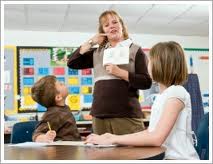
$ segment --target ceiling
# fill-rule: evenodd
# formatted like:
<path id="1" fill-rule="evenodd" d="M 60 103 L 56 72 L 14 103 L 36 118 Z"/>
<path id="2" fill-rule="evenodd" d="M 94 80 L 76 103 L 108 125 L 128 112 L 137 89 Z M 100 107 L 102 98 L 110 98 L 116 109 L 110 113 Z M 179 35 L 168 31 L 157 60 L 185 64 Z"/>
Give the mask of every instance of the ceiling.
<path id="1" fill-rule="evenodd" d="M 90 32 L 94 33 L 97 31 L 98 19 L 99 15 L 104 11 L 110 9 L 116 10 L 122 17 L 128 28 L 129 33 L 151 34 L 172 35 L 201 36 L 209 36 L 209 10 L 207 4 L 81 4 L 12 4 L 4 4 L 4 28 L 7 30 L 17 30 L 38 31 L 61 32 Z"/>

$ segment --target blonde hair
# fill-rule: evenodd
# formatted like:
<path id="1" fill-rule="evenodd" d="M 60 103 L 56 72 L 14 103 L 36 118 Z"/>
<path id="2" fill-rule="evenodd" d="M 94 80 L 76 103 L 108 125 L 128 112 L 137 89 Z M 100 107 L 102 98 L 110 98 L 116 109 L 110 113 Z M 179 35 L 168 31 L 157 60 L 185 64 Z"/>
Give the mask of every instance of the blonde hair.
<path id="1" fill-rule="evenodd" d="M 108 10 L 104 12 L 99 16 L 99 25 L 98 29 L 99 33 L 104 33 L 103 27 L 103 23 L 107 21 L 108 18 L 106 17 L 109 15 L 117 17 L 119 21 L 120 22 L 122 27 L 122 31 L 124 39 L 128 39 L 129 37 L 128 33 L 127 28 L 124 24 L 124 23 L 121 17 L 118 13 L 113 10 Z M 100 46 L 103 47 L 108 41 L 107 37 L 102 43 Z"/>
<path id="2" fill-rule="evenodd" d="M 173 85 L 182 85 L 187 79 L 188 74 L 186 61 L 185 58 L 184 52 L 180 45 L 177 43 L 173 41 L 168 41 L 170 42 L 161 42 L 153 46 L 150 51 L 150 58 L 152 70 L 152 77 L 154 81 L 161 83 L 167 86 L 167 87 Z"/>

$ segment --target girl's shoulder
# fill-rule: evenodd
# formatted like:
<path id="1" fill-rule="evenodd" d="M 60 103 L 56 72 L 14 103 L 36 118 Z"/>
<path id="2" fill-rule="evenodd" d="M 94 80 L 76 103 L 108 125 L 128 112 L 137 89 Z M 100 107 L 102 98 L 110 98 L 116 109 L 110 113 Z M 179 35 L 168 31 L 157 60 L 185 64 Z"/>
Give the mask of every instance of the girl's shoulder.
<path id="1" fill-rule="evenodd" d="M 183 86 L 179 85 L 173 85 L 169 87 L 166 89 L 165 95 L 169 98 L 173 98 L 172 97 L 180 99 L 183 101 L 184 101 L 190 97 L 189 94 Z"/>

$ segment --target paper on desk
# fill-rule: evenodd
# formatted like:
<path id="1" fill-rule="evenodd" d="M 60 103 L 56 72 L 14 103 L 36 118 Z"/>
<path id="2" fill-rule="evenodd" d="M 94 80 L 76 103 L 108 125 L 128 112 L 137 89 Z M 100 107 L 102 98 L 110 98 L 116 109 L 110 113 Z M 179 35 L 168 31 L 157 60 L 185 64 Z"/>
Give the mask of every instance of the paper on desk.
<path id="1" fill-rule="evenodd" d="M 101 147 L 99 148 L 104 147 L 102 148 L 107 147 L 114 147 L 117 145 L 102 145 L 104 144 L 97 145 L 89 143 L 84 144 L 86 143 L 83 141 L 57 141 L 55 142 L 50 143 L 47 145 L 66 145 L 77 146 L 92 147 Z"/>
<path id="2" fill-rule="evenodd" d="M 103 64 L 104 65 L 109 63 L 119 65 L 124 64 L 128 64 L 129 62 L 129 47 L 117 47 L 115 48 L 109 48 L 105 50 L 104 49 Z"/>
<path id="3" fill-rule="evenodd" d="M 21 147 L 39 147 L 48 145 L 50 143 L 46 143 L 32 142 L 23 142 L 25 143 L 11 144 L 7 146 Z"/>
<path id="4" fill-rule="evenodd" d="M 31 142 L 27 142 L 15 144 L 11 144 L 8 146 L 21 147 L 37 147 L 48 146 L 63 145 L 77 146 L 92 147 L 101 147 L 99 148 L 104 147 L 102 148 L 107 147 L 114 147 L 117 145 L 96 145 L 88 143 L 86 145 L 84 141 L 57 141 L 55 142 L 47 143 Z"/>

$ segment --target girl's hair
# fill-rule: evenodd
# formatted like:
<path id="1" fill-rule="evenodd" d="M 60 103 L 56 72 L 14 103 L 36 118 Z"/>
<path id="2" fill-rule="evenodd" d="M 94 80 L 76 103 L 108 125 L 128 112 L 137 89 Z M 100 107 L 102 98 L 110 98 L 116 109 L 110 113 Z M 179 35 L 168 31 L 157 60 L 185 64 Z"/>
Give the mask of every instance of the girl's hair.
<path id="1" fill-rule="evenodd" d="M 99 33 L 104 33 L 103 26 L 103 25 L 107 20 L 108 22 L 108 20 L 107 16 L 110 15 L 118 18 L 118 19 L 122 26 L 122 31 L 124 39 L 128 39 L 129 37 L 128 33 L 127 28 L 124 23 L 121 17 L 118 13 L 113 10 L 108 10 L 104 12 L 99 16 L 99 25 L 98 29 Z M 100 46 L 101 47 L 105 46 L 108 41 L 107 36 L 106 38 L 102 43 Z"/>
<path id="2" fill-rule="evenodd" d="M 159 83 L 161 83 L 167 86 L 167 87 L 173 85 L 182 85 L 187 79 L 188 74 L 186 61 L 185 58 L 184 52 L 180 45 L 177 43 L 173 41 L 168 41 L 170 42 L 161 42 L 153 46 L 150 51 L 150 59 L 152 70 L 152 76 L 153 80 Z"/>

